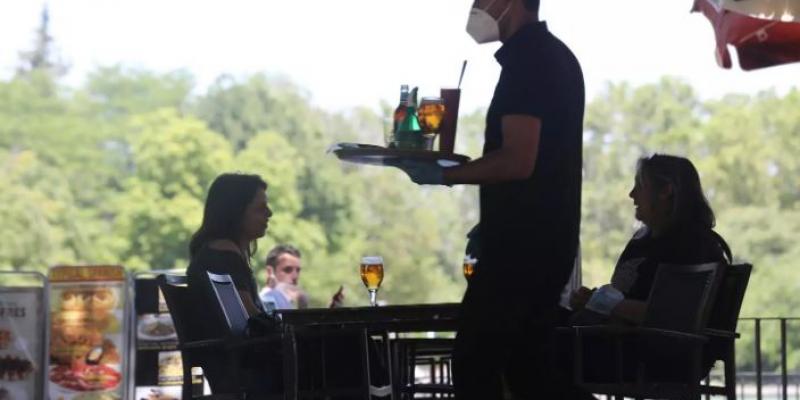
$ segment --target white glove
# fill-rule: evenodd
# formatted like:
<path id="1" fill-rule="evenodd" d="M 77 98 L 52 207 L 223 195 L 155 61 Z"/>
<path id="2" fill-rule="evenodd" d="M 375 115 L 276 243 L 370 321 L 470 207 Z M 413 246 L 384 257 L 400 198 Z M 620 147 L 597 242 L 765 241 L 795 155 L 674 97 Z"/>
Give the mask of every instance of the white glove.
<path id="1" fill-rule="evenodd" d="M 585 306 L 588 309 L 604 315 L 610 315 L 611 311 L 624 299 L 624 294 L 610 284 L 602 286 L 595 291 Z"/>
<path id="2" fill-rule="evenodd" d="M 433 163 L 425 161 L 410 159 L 392 159 L 385 161 L 385 164 L 397 167 L 406 173 L 414 183 L 421 185 L 444 185 L 444 168 L 437 163 Z"/>

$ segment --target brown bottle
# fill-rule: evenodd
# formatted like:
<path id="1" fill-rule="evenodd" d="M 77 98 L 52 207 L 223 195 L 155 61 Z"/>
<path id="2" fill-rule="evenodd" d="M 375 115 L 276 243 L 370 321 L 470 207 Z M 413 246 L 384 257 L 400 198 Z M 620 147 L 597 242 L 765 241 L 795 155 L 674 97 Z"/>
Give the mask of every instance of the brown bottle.
<path id="1" fill-rule="evenodd" d="M 392 132 L 395 134 L 397 133 L 397 129 L 400 123 L 405 119 L 408 102 L 409 90 L 409 86 L 405 84 L 401 85 L 401 90 L 400 101 L 394 112 L 393 119 L 393 128 Z"/>

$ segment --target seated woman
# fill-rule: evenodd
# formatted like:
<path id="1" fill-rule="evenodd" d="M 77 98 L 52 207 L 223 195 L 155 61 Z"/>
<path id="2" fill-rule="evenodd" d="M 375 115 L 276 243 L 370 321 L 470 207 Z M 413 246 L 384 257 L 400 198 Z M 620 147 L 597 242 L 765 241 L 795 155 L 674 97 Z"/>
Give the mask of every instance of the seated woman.
<path id="1" fill-rule="evenodd" d="M 192 238 L 189 246 L 191 261 L 187 271 L 188 288 L 200 314 L 211 308 L 210 301 L 216 301 L 207 294 L 207 272 L 231 275 L 248 315 L 253 316 L 264 312 L 264 307 L 260 299 L 250 260 L 256 249 L 256 240 L 264 236 L 272 213 L 266 192 L 267 185 L 258 175 L 224 174 L 216 178 L 208 192 L 201 226 Z M 359 384 L 361 377 L 359 352 L 364 348 L 357 333 L 334 337 L 328 350 L 329 356 L 337 360 L 336 366 L 327 371 L 329 384 Z M 246 361 L 252 376 L 244 377 L 248 383 L 248 397 L 281 391 L 282 375 L 280 354 L 267 354 L 251 353 Z M 230 381 L 229 374 L 237 372 L 226 370 L 226 364 L 217 359 L 226 355 L 217 353 L 200 362 L 213 390 L 226 392 L 232 389 L 226 386 Z M 320 373 L 318 369 L 311 371 L 313 350 L 319 345 L 309 340 L 300 340 L 298 344 L 300 357 L 311 362 L 300 362 L 300 377 L 306 379 L 311 373 Z M 371 360 L 372 375 L 380 377 L 385 371 L 379 369 L 379 360 Z M 202 328 L 209 338 L 223 336 L 226 332 L 214 332 L 212 326 Z M 370 352 L 371 357 L 377 356 L 377 352 Z"/>
<path id="2" fill-rule="evenodd" d="M 209 190 L 205 205 L 202 224 L 192 238 L 189 247 L 191 261 L 186 273 L 190 288 L 200 286 L 191 284 L 207 277 L 203 276 L 208 272 L 231 275 L 248 314 L 254 315 L 263 311 L 250 262 L 251 257 L 256 249 L 256 240 L 264 236 L 272 213 L 268 205 L 266 192 L 267 184 L 257 175 L 232 174 L 223 174 L 216 178 Z"/>
<path id="3" fill-rule="evenodd" d="M 635 233 L 619 257 L 610 284 L 593 291 L 583 286 L 572 294 L 573 322 L 584 323 L 588 313 L 580 312 L 585 308 L 606 316 L 609 320 L 638 324 L 643 320 L 648 298 L 659 264 L 678 264 L 682 265 L 731 261 L 731 252 L 726 242 L 712 229 L 715 225 L 715 216 L 702 190 L 698 172 L 688 159 L 669 155 L 656 154 L 639 160 L 633 189 L 629 194 L 635 206 L 635 216 L 644 226 Z"/>
<path id="4" fill-rule="evenodd" d="M 714 214 L 703 193 L 697 171 L 688 159 L 675 156 L 656 154 L 639 160 L 633 188 L 629 194 L 635 206 L 635 218 L 645 225 L 632 236 L 619 258 L 610 283 L 594 290 L 583 286 L 571 294 L 572 311 L 562 310 L 563 325 L 640 324 L 644 319 L 648 299 L 659 264 L 687 265 L 714 262 L 731 262 L 731 252 L 726 242 L 712 229 L 715 224 Z M 616 359 L 616 347 L 603 338 L 594 337 L 584 340 L 583 372 L 589 381 L 600 382 L 614 379 L 613 368 L 609 368 L 609 361 Z M 560 337 L 557 345 L 563 355 L 559 368 L 565 375 L 564 388 L 570 391 L 570 398 L 592 399 L 591 395 L 571 385 L 572 367 L 572 343 L 570 338 Z M 671 375 L 674 371 L 657 368 L 647 372 L 663 377 Z M 636 373 L 633 364 L 625 364 L 624 374 L 631 379 Z M 626 346 L 622 348 L 624 360 L 635 356 L 635 350 Z"/>
<path id="5" fill-rule="evenodd" d="M 214 300 L 209 296 L 207 272 L 231 275 L 246 311 L 252 316 L 263 312 L 250 260 L 256 249 L 256 240 L 264 236 L 272 213 L 269 207 L 266 193 L 267 185 L 258 175 L 232 174 L 222 174 L 216 178 L 210 187 L 205 205 L 202 224 L 190 241 L 189 249 L 191 260 L 186 272 L 189 292 L 200 314 L 211 308 L 209 302 Z M 251 367 L 254 377 L 247 381 L 256 386 L 249 388 L 254 392 L 263 393 L 277 390 L 280 384 L 279 364 L 262 361 Z M 215 353 L 200 362 L 214 391 L 227 391 L 232 389 L 224 386 L 230 381 L 226 374 L 236 372 L 225 370 L 225 364 L 218 360 L 225 354 Z M 225 336 L 225 332 L 214 332 L 214 325 L 200 327 L 208 338 Z M 269 375 L 274 379 L 264 379 Z"/>

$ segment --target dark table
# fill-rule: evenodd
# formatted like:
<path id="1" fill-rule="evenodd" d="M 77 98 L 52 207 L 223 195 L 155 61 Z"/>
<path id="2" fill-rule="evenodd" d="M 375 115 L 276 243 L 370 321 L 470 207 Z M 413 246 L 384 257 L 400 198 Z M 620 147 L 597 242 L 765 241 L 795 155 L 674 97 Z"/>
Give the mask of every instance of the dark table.
<path id="1" fill-rule="evenodd" d="M 369 399 L 370 395 L 385 394 L 390 390 L 393 398 L 397 398 L 398 392 L 397 386 L 392 384 L 394 377 L 390 377 L 390 387 L 377 388 L 369 385 L 369 351 L 368 336 L 373 335 L 381 335 L 385 344 L 386 353 L 391 365 L 396 365 L 397 357 L 389 348 L 389 333 L 431 332 L 454 332 L 457 327 L 459 303 L 397 305 L 373 307 L 352 307 L 328 309 L 277 310 L 284 324 L 284 365 L 286 398 L 293 399 L 298 396 L 297 377 L 298 370 L 297 347 L 297 338 L 305 335 L 320 336 L 344 331 L 357 332 L 362 337 L 363 349 L 360 355 L 365 371 L 364 384 L 358 391 L 365 399 Z M 390 370 L 390 376 L 395 374 Z"/>
<path id="2" fill-rule="evenodd" d="M 282 310 L 278 311 L 286 325 L 295 327 L 320 328 L 326 327 L 339 328 L 365 328 L 369 330 L 375 330 L 393 332 L 455 331 L 459 307 L 459 303 L 443 303 L 439 304 L 425 304 L 397 305 L 373 307 L 360 307 L 290 310 Z"/>

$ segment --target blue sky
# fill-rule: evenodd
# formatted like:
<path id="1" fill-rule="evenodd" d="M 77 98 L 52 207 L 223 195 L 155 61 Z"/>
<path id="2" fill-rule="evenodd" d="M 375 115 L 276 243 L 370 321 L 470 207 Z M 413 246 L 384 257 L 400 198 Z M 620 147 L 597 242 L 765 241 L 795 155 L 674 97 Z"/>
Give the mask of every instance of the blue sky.
<path id="1" fill-rule="evenodd" d="M 184 68 L 195 74 L 200 91 L 222 73 L 240 75 L 263 71 L 287 76 L 307 90 L 314 104 L 333 111 L 356 106 L 377 107 L 381 100 L 396 102 L 401 82 L 420 86 L 421 93 L 436 93 L 439 87 L 455 85 L 462 60 L 469 60 L 462 98 L 464 111 L 488 105 L 499 70 L 492 55 L 499 45 L 476 45 L 464 31 L 471 0 L 290 0 L 228 0 L 224 1 L 152 0 L 50 0 L 52 31 L 62 54 L 72 66 L 67 82 L 77 85 L 93 67 L 118 63 L 160 71 Z M 665 75 L 679 76 L 692 84 L 705 99 L 731 92 L 751 93 L 775 87 L 781 93 L 800 81 L 800 63 L 752 72 L 724 71 L 715 65 L 713 31 L 703 16 L 689 13 L 691 0 L 648 1 L 636 0 L 543 0 L 542 15 L 552 31 L 571 47 L 583 65 L 589 99 L 602 91 L 607 82 L 629 81 L 635 84 L 653 82 Z M 30 47 L 42 2 L 29 0 L 7 0 L 0 3 L 0 78 L 12 75 L 19 50 Z"/>

